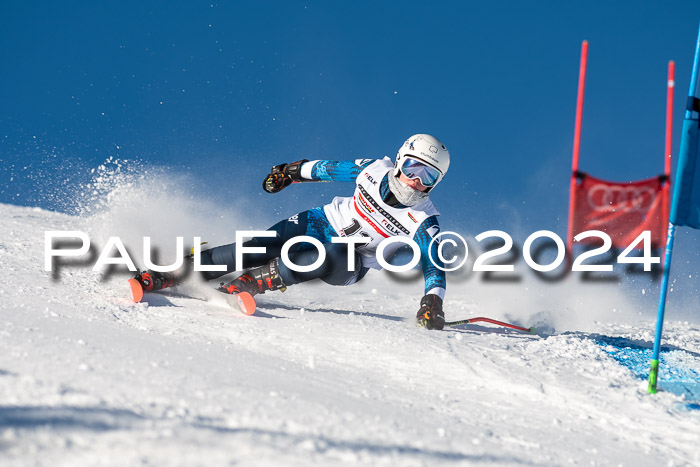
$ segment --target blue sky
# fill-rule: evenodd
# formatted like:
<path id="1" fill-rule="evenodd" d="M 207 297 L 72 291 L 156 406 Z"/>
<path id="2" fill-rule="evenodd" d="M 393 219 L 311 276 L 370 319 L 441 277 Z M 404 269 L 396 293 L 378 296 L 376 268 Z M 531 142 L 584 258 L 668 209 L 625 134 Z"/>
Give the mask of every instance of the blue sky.
<path id="1" fill-rule="evenodd" d="M 700 13 L 700 1 L 505 1 L 495 2 L 331 2 L 327 1 L 193 2 L 2 2 L 0 20 L 2 72 L 0 76 L 0 202 L 60 209 L 61 202 L 43 195 L 48 187 L 67 179 L 78 180 L 111 155 L 189 173 L 196 182 L 192 188 L 218 202 L 231 203 L 245 193 L 256 207 L 291 213 L 326 202 L 329 196 L 350 194 L 352 187 L 306 184 L 274 197 L 260 194 L 260 180 L 272 164 L 301 159 L 393 156 L 405 137 L 423 131 L 443 139 L 453 155 L 450 173 L 434 194 L 445 227 L 465 227 L 474 234 L 491 228 L 565 231 L 580 45 L 584 38 L 590 42 L 587 96 L 584 115 L 581 168 L 597 176 L 615 180 L 646 178 L 662 172 L 667 61 L 676 60 L 676 130 L 680 127 Z"/>

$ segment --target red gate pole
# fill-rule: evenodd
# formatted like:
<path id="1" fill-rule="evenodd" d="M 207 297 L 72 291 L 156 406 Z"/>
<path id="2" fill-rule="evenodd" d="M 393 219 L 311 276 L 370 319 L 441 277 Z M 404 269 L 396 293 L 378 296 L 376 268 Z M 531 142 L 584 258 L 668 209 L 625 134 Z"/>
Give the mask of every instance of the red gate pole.
<path id="1" fill-rule="evenodd" d="M 670 177 L 671 173 L 672 151 L 673 112 L 673 105 L 675 82 L 675 65 L 674 61 L 669 61 L 668 66 L 667 91 L 666 116 L 665 148 L 664 153 L 664 174 L 666 178 L 666 182 L 662 189 L 663 202 L 662 211 L 663 221 L 662 225 L 667 225 L 669 219 L 670 209 L 670 190 L 671 182 Z M 660 248 L 664 248 L 666 244 L 666 231 L 664 231 Z"/>
<path id="2" fill-rule="evenodd" d="M 667 93 L 666 118 L 665 152 L 664 153 L 665 157 L 664 174 L 670 178 L 671 168 L 672 140 L 673 120 L 673 105 L 675 81 L 675 65 L 674 61 L 669 61 L 668 66 Z"/>
<path id="3" fill-rule="evenodd" d="M 571 261 L 573 253 L 572 249 L 573 245 L 573 228 L 575 205 L 576 175 L 578 169 L 580 149 L 580 141 L 582 121 L 585 84 L 587 64 L 588 48 L 588 41 L 584 40 L 582 43 L 579 74 L 575 128 L 573 150 L 572 167 L 572 171 L 570 183 L 570 195 L 567 237 L 567 249 Z"/>

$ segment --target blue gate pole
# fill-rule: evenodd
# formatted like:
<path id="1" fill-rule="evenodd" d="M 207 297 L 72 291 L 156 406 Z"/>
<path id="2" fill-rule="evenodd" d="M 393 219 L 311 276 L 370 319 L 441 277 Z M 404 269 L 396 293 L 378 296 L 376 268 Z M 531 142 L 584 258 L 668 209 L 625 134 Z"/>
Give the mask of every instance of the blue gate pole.
<path id="1" fill-rule="evenodd" d="M 659 357 L 666 303 L 670 270 L 674 241 L 675 227 L 674 223 L 677 218 L 678 206 L 678 200 L 680 196 L 682 174 L 678 171 L 684 166 L 683 162 L 688 156 L 688 146 L 687 135 L 684 131 L 681 142 L 675 177 L 673 181 L 674 186 L 669 219 L 666 249 L 665 250 L 664 267 L 658 307 L 655 337 L 648 381 L 648 392 L 652 394 L 657 393 L 657 384 L 659 361 Z M 685 130 L 688 119 L 692 119 L 693 107 L 696 91 L 698 75 L 698 66 L 700 59 L 700 29 L 699 27 L 694 57 L 689 94 L 688 103 L 685 114 L 684 125 Z"/>

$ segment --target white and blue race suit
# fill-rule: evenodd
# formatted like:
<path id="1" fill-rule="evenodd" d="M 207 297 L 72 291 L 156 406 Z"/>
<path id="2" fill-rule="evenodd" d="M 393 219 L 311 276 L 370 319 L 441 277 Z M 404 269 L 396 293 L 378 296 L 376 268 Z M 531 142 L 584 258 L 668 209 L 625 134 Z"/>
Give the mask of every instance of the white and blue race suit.
<path id="1" fill-rule="evenodd" d="M 353 182 L 356 186 L 352 197 L 336 197 L 327 205 L 301 212 L 272 226 L 269 230 L 276 232 L 276 236 L 255 238 L 245 242 L 244 246 L 261 246 L 267 248 L 265 253 L 244 255 L 243 268 L 255 267 L 280 256 L 283 244 L 291 238 L 302 235 L 313 237 L 322 243 L 326 251 L 326 260 L 316 271 L 299 273 L 291 270 L 280 262 L 279 269 L 285 286 L 317 278 L 333 285 L 348 285 L 358 281 L 372 268 L 382 269 L 376 258 L 376 247 L 385 239 L 398 236 L 410 238 L 418 245 L 425 284 L 425 294 L 435 294 L 444 299 L 446 282 L 437 251 L 438 243 L 431 240 L 439 233 L 438 211 L 429 198 L 412 207 L 401 205 L 389 190 L 388 176 L 392 176 L 394 165 L 390 158 L 347 161 L 316 160 L 304 163 L 301 168 L 301 178 L 311 181 Z M 204 273 L 205 278 L 211 279 L 235 270 L 235 243 L 206 250 L 202 254 L 202 264 L 227 264 L 227 272 L 218 273 L 210 272 Z M 308 265 L 316 261 L 319 252 L 308 243 L 298 243 L 291 250 L 290 258 L 297 265 Z M 332 243 L 332 237 L 360 237 L 368 238 L 369 242 L 355 249 L 355 269 L 348 272 L 348 253 L 346 244 Z M 384 249 L 385 260 L 389 258 L 405 243 L 393 242 Z"/>

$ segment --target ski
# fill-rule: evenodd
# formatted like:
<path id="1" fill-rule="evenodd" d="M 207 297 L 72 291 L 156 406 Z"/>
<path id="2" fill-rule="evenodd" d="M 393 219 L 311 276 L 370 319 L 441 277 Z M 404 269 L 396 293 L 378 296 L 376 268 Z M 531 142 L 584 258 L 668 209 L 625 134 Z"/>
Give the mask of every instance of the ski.
<path id="1" fill-rule="evenodd" d="M 242 313 L 249 316 L 254 314 L 256 310 L 256 301 L 250 293 L 244 292 L 233 294 L 226 293 L 227 302 Z M 128 284 L 130 288 L 131 299 L 134 303 L 138 303 L 142 301 L 144 294 L 144 290 L 142 285 L 137 278 L 128 279 Z"/>
<path id="2" fill-rule="evenodd" d="M 143 288 L 140 282 L 136 278 L 128 279 L 128 285 L 129 283 L 131 296 L 133 302 L 138 303 L 143 299 L 143 295 L 144 293 Z"/>
<path id="3" fill-rule="evenodd" d="M 536 329 L 534 326 L 527 328 L 496 320 L 484 317 L 476 317 L 476 318 L 454 321 L 445 323 L 445 326 L 450 327 L 455 327 L 473 323 L 478 322 L 486 322 L 500 326 L 518 330 L 524 332 L 531 334 L 536 334 Z"/>
<path id="4" fill-rule="evenodd" d="M 223 292 L 226 294 L 226 299 L 229 304 L 233 307 L 237 309 L 242 313 L 246 315 L 250 316 L 254 314 L 257 306 L 254 297 L 250 293 L 244 292 L 229 294 L 227 292 Z"/>

